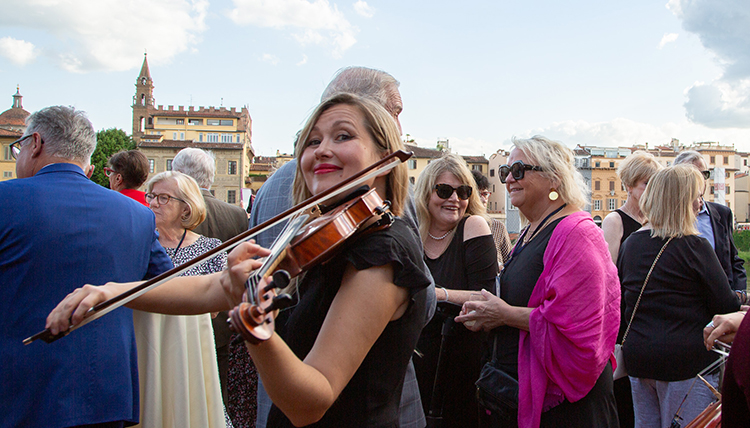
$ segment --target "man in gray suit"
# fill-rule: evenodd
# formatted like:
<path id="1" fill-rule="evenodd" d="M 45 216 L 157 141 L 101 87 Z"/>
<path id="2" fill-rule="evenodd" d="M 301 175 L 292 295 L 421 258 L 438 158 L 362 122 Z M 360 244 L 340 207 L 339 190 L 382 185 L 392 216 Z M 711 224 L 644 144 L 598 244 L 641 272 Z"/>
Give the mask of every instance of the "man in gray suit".
<path id="1" fill-rule="evenodd" d="M 225 241 L 247 231 L 247 216 L 245 211 L 241 208 L 216 199 L 210 191 L 215 175 L 215 159 L 212 154 L 201 149 L 195 148 L 184 148 L 173 158 L 172 169 L 190 176 L 196 180 L 201 190 L 206 206 L 206 219 L 197 227 L 193 231 L 198 234 L 211 238 L 216 238 Z M 227 379 L 230 333 L 227 323 L 227 311 L 221 312 L 212 320 L 214 331 L 222 394 L 225 403 L 228 403 L 227 386 Z"/>

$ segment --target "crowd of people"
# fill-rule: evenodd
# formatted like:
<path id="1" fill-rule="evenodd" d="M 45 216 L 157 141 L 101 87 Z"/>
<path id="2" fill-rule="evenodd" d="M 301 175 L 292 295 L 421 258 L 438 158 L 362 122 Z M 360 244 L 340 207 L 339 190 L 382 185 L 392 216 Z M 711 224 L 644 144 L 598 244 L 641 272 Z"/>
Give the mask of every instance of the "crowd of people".
<path id="1" fill-rule="evenodd" d="M 746 273 L 732 238 L 732 214 L 728 208 L 704 200 L 708 170 L 700 153 L 684 151 L 666 168 L 648 153 L 636 151 L 621 162 L 617 172 L 628 193 L 627 201 L 598 227 L 585 210 L 589 191 L 567 145 L 541 136 L 514 140 L 507 162 L 497 173 L 525 224 L 514 244 L 502 222 L 487 216 L 488 178 L 469 170 L 461 156 L 447 154 L 430 162 L 412 187 L 404 163 L 367 177 L 347 192 L 328 194 L 365 168 L 404 148 L 399 116 L 403 108 L 398 81 L 384 71 L 349 66 L 334 77 L 295 140 L 295 159 L 276 171 L 258 192 L 249 213 L 211 196 L 216 160 L 202 149 L 186 148 L 174 156 L 173 169 L 148 179 L 148 162 L 137 149 L 113 154 L 105 168 L 110 190 L 91 182 L 90 157 L 96 145 L 95 131 L 82 111 L 56 105 L 31 114 L 23 137 L 10 145 L 19 179 L 0 183 L 0 295 L 6 318 L 1 336 L 0 427 L 292 427 L 668 427 L 686 425 L 716 399 L 704 382 L 722 391 L 723 426 L 746 426 L 750 418 L 750 325 L 746 320 Z M 322 240 L 315 263 L 296 270 L 302 256 L 269 251 L 286 226 L 282 223 L 194 265 L 193 259 L 312 197 L 319 197 L 317 222 L 345 215 L 363 203 L 370 211 L 334 247 L 315 225 L 304 232 Z M 43 326 L 53 335 L 64 334 L 90 316 L 97 306 L 183 264 L 187 270 L 58 341 L 21 344 Z M 733 343 L 722 383 L 719 371 L 703 372 L 721 356 L 712 350 L 717 343 Z M 273 264 L 279 255 L 293 278 L 254 278 L 254 273 Z M 628 375 L 615 379 L 617 343 Z"/>

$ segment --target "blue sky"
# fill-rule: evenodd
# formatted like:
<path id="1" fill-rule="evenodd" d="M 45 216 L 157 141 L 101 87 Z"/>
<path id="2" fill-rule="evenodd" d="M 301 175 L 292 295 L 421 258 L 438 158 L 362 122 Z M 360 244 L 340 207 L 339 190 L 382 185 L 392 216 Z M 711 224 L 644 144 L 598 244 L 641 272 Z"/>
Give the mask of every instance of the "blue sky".
<path id="1" fill-rule="evenodd" d="M 200 0 L 0 0 L 0 111 L 9 108 L 18 84 L 29 112 L 53 104 L 72 105 L 88 113 L 96 129 L 119 128 L 131 132 L 131 102 L 145 49 L 148 53 L 157 104 L 240 107 L 247 105 L 253 120 L 253 144 L 258 155 L 291 152 L 294 135 L 319 100 L 320 93 L 337 70 L 351 64 L 387 70 L 400 81 L 404 107 L 402 129 L 421 146 L 434 147 L 437 139 L 448 139 L 452 148 L 463 155 L 489 155 L 510 145 L 510 138 L 541 134 L 573 146 L 577 144 L 611 146 L 668 144 L 673 137 L 683 142 L 718 141 L 750 152 L 750 11 L 745 0 L 634 0 L 618 3 L 588 0 L 550 1 Z"/>

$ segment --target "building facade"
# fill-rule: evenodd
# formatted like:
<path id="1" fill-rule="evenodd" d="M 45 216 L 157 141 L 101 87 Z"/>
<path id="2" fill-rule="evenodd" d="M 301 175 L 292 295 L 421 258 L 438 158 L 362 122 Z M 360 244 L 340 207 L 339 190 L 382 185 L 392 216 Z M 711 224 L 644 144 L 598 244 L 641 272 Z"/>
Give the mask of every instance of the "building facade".
<path id="1" fill-rule="evenodd" d="M 247 188 L 251 189 L 253 195 L 255 194 L 270 176 L 283 165 L 294 158 L 292 154 L 281 153 L 278 149 L 276 156 L 255 156 L 249 170 L 249 175 L 246 177 L 245 184 Z"/>
<path id="2" fill-rule="evenodd" d="M 22 136 L 26 128 L 25 120 L 31 114 L 23 108 L 22 101 L 22 96 L 20 93 L 20 88 L 17 88 L 17 92 L 13 97 L 12 107 L 0 114 L 0 174 L 1 172 L 0 181 L 8 180 L 16 178 L 15 165 L 15 160 L 12 156 L 10 148 L 10 144 Z"/>
<path id="3" fill-rule="evenodd" d="M 219 199 L 242 207 L 242 190 L 245 186 L 254 154 L 251 141 L 252 122 L 247 108 L 205 107 L 192 107 L 155 105 L 154 85 L 145 56 L 142 68 L 135 84 L 136 88 L 132 106 L 133 111 L 132 136 L 138 147 L 149 160 L 149 178 L 160 172 L 171 170 L 171 164 L 174 157 L 181 149 L 188 147 L 200 148 L 212 152 L 216 159 L 216 175 L 211 191 Z"/>

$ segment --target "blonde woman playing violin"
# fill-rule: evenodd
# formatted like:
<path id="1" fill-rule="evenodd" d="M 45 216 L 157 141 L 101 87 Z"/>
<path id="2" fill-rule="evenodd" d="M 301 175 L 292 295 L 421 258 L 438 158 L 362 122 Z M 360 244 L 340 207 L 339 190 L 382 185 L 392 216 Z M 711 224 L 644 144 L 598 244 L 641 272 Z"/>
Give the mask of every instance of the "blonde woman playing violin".
<path id="1" fill-rule="evenodd" d="M 319 422 L 319 426 L 397 426 L 399 401 L 405 370 L 422 328 L 428 281 L 424 271 L 417 237 L 404 222 L 397 218 L 390 228 L 371 233 L 345 244 L 343 250 L 326 264 L 307 271 L 298 285 L 300 301 L 292 311 L 282 335 L 275 333 L 267 340 L 248 347 L 264 385 L 274 404 L 268 419 L 268 427 L 301 426 Z M 296 151 L 298 166 L 294 185 L 296 202 L 325 191 L 402 146 L 395 122 L 380 105 L 348 94 L 340 94 L 321 103 L 303 128 Z M 177 278 L 129 303 L 132 308 L 172 313 L 197 313 L 229 309 L 239 303 L 249 274 L 261 264 L 252 257 L 268 255 L 268 251 L 252 243 L 243 243 L 228 256 L 229 268 L 222 273 L 203 277 Z M 86 286 L 66 298 L 50 315 L 47 325 L 54 334 L 68 328 L 71 311 L 73 324 L 80 323 L 87 308 L 128 288 L 133 284 L 108 284 L 101 287 Z M 407 192 L 406 165 L 402 165 L 367 182 L 382 198 L 391 202 L 391 211 L 398 217 L 402 213 Z M 327 201 L 328 206 L 342 201 Z"/>

